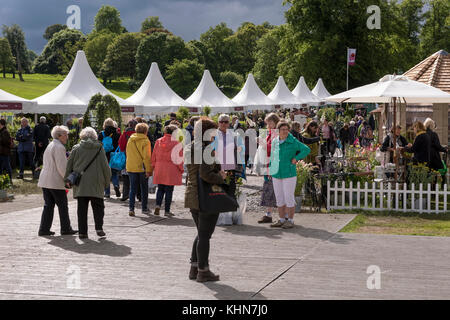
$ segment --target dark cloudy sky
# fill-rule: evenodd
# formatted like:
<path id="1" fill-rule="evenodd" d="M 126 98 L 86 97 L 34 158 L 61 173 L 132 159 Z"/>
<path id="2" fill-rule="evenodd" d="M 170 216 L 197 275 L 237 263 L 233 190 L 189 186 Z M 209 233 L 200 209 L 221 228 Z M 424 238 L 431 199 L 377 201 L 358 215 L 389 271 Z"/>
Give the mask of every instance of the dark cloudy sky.
<path id="1" fill-rule="evenodd" d="M 39 54 L 47 42 L 42 37 L 47 26 L 54 24 L 65 24 L 69 16 L 66 12 L 68 6 L 76 4 L 81 8 L 81 28 L 84 33 L 88 33 L 92 30 L 96 13 L 102 5 L 112 5 L 120 11 L 123 24 L 130 32 L 139 31 L 141 22 L 148 16 L 159 16 L 164 26 L 175 34 L 182 37 L 186 41 L 196 39 L 211 26 L 224 22 L 234 30 L 243 22 L 248 21 L 257 24 L 267 21 L 275 25 L 284 23 L 284 12 L 287 8 L 282 6 L 282 0 L 134 0 L 4 0 L 0 0 L 0 25 L 10 25 L 15 23 L 21 26 L 24 30 L 28 47 Z"/>

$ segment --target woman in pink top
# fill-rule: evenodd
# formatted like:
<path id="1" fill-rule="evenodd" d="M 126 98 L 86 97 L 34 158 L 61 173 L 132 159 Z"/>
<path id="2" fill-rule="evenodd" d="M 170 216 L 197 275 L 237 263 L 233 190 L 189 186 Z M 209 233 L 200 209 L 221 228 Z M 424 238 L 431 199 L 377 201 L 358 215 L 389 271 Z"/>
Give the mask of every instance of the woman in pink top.
<path id="1" fill-rule="evenodd" d="M 153 183 L 159 186 L 156 197 L 156 206 L 154 214 L 159 215 L 163 199 L 165 196 L 165 216 L 172 217 L 173 215 L 170 210 L 174 188 L 177 185 L 182 185 L 183 163 L 183 148 L 181 143 L 172 134 L 179 128 L 174 125 L 165 126 L 164 136 L 156 141 L 152 155 L 153 175 Z"/>

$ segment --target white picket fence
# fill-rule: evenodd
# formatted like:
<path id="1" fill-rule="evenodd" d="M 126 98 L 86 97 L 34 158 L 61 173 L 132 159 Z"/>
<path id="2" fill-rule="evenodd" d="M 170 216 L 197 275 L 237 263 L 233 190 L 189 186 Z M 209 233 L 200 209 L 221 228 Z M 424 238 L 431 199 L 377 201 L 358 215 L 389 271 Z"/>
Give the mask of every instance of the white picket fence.
<path id="1" fill-rule="evenodd" d="M 436 185 L 434 191 L 429 183 L 425 191 L 422 184 L 419 185 L 419 190 L 415 190 L 414 184 L 411 185 L 411 189 L 408 189 L 407 184 L 395 184 L 395 188 L 389 183 L 385 189 L 385 183 L 374 182 L 370 184 L 366 182 L 362 188 L 359 181 L 355 187 L 351 181 L 349 186 L 346 186 L 344 182 L 335 182 L 332 184 L 329 180 L 327 186 L 327 210 L 345 210 L 360 209 L 370 211 L 392 211 L 407 212 L 432 213 L 450 213 L 448 206 L 448 200 L 450 203 L 450 192 L 446 184 L 441 192 L 439 185 Z"/>

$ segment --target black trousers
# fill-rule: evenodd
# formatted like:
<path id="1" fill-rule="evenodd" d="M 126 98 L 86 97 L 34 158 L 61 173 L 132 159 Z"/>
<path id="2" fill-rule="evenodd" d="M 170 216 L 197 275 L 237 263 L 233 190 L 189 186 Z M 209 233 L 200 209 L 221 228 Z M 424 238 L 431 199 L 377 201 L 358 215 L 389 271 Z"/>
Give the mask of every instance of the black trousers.
<path id="1" fill-rule="evenodd" d="M 220 214 L 206 213 L 200 212 L 197 210 L 191 209 L 191 213 L 197 228 L 198 234 L 195 239 L 193 245 L 191 257 L 191 263 L 198 263 L 198 268 L 203 270 L 209 267 L 210 239 L 215 229 L 219 215 Z"/>
<path id="2" fill-rule="evenodd" d="M 96 231 L 100 231 L 103 230 L 104 208 L 105 208 L 103 199 L 90 197 L 77 197 L 78 205 L 77 213 L 78 217 L 78 222 L 79 234 L 88 235 L 88 223 L 87 219 L 89 202 L 91 202 L 91 206 L 93 211 L 95 226 Z"/>
<path id="3" fill-rule="evenodd" d="M 40 227 L 39 232 L 49 232 L 51 228 L 54 216 L 54 212 L 55 204 L 58 208 L 61 228 L 61 232 L 67 232 L 72 230 L 71 224 L 69 216 L 67 195 L 65 190 L 47 189 L 43 187 L 43 195 L 45 203 L 41 219 Z"/>
<path id="4" fill-rule="evenodd" d="M 35 167 L 38 167 L 42 165 L 43 163 L 43 156 L 45 151 L 47 147 L 47 145 L 42 145 L 44 146 L 40 147 L 37 145 L 36 146 L 35 161 Z"/>

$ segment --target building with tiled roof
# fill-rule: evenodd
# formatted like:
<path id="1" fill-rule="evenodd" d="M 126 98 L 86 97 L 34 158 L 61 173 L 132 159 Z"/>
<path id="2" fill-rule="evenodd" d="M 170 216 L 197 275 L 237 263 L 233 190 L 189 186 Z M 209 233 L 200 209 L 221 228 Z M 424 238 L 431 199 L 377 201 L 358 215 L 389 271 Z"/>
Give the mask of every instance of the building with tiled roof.
<path id="1" fill-rule="evenodd" d="M 421 82 L 444 91 L 450 93 L 450 54 L 444 50 L 440 50 L 419 63 L 403 74 L 409 78 L 409 79 Z M 449 111 L 450 105 L 436 104 L 432 106 L 407 106 L 407 120 L 408 124 L 416 120 L 423 120 L 428 117 L 431 117 L 437 123 L 437 133 L 439 134 L 442 144 L 446 144 L 446 141 L 450 146 L 450 118 Z"/>

